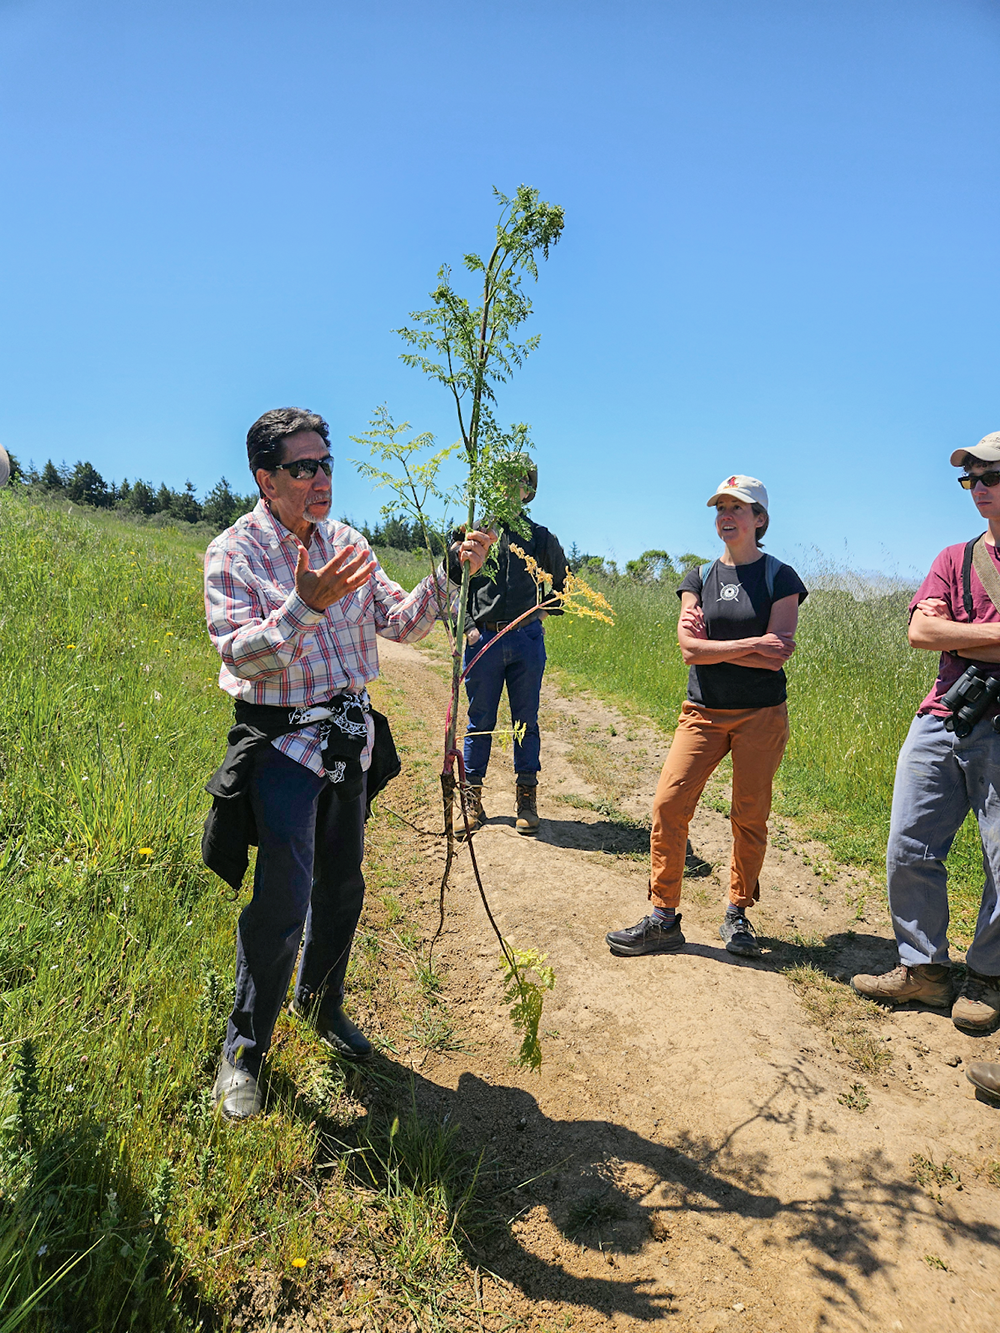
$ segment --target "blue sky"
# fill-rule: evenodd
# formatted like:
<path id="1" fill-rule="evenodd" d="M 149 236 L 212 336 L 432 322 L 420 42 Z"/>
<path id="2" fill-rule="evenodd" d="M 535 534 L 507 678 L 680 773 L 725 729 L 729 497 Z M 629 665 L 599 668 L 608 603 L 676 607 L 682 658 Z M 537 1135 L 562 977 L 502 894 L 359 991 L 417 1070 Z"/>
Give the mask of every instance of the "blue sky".
<path id="1" fill-rule="evenodd" d="M 372 520 L 380 504 L 346 463 L 358 450 L 348 442 L 378 403 L 449 443 L 456 432 L 443 392 L 401 365 L 394 328 L 425 301 L 439 264 L 488 247 L 495 214 L 490 191 L 529 183 L 566 209 L 566 233 L 531 292 L 542 346 L 500 398 L 500 418 L 531 422 L 542 476 L 533 515 L 584 550 L 625 559 L 651 547 L 715 554 L 707 494 L 731 470 L 759 475 L 771 491 L 769 550 L 796 561 L 811 547 L 857 566 L 909 573 L 978 527 L 946 456 L 1000 425 L 997 396 L 999 8 L 990 0 L 511 0 L 507 3 L 171 0 L 0 0 L 0 226 L 7 263 L 0 320 L 0 440 L 25 461 L 90 459 L 104 475 L 209 487 L 222 475 L 246 490 L 245 430 L 263 409 L 292 402 L 322 412 L 333 428 L 337 511 Z"/>

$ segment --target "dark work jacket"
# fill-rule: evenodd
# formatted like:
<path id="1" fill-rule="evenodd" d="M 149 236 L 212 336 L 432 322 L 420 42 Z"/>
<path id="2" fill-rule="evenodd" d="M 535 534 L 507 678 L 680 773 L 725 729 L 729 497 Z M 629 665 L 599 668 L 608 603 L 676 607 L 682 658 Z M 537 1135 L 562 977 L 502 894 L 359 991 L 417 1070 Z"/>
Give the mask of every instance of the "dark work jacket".
<path id="1" fill-rule="evenodd" d="M 257 844 L 257 830 L 249 797 L 249 782 L 258 749 L 306 724 L 288 722 L 296 710 L 277 706 L 248 704 L 238 700 L 236 707 L 236 723 L 228 734 L 228 748 L 223 762 L 206 784 L 206 789 L 213 797 L 213 805 L 205 821 L 202 842 L 202 856 L 205 865 L 239 893 L 249 860 L 248 846 Z M 371 763 L 367 774 L 366 819 L 370 816 L 372 803 L 377 795 L 402 769 L 386 717 L 373 709 L 374 735 Z"/>
<path id="2" fill-rule="evenodd" d="M 470 619 L 480 628 L 487 622 L 512 621 L 536 605 L 541 595 L 523 560 L 509 550 L 512 542 L 534 558 L 543 571 L 552 577 L 552 586 L 558 592 L 563 592 L 567 568 L 564 552 L 557 538 L 547 529 L 523 515 L 530 527 L 530 537 L 526 538 L 506 528 L 502 529 L 496 547 L 498 569 L 494 578 L 476 574 L 470 579 L 467 612 Z M 548 611 L 552 615 L 563 614 L 560 607 Z M 455 572 L 450 571 L 450 577 L 455 581 Z"/>

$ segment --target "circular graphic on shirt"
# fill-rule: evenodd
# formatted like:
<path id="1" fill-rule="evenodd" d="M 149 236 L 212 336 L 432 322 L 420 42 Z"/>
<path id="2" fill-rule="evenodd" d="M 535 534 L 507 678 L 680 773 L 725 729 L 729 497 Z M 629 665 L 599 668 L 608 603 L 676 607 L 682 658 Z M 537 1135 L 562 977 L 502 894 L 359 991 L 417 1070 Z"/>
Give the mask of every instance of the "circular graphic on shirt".
<path id="1" fill-rule="evenodd" d="M 720 596 L 721 600 L 734 600 L 738 598 L 740 590 L 740 584 L 733 584 L 721 585 L 720 592 Z"/>

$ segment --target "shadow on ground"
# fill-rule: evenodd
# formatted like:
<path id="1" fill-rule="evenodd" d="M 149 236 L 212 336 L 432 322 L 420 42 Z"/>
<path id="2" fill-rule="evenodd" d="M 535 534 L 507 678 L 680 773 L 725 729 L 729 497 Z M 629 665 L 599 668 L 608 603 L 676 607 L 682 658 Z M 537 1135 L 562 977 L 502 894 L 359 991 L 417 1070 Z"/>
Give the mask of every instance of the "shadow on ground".
<path id="1" fill-rule="evenodd" d="M 664 1277 L 632 1280 L 616 1275 L 612 1256 L 636 1254 L 651 1240 L 664 1240 L 698 1215 L 717 1224 L 769 1222 L 775 1243 L 800 1248 L 830 1303 L 862 1311 L 865 1283 L 883 1266 L 887 1235 L 898 1239 L 916 1221 L 933 1226 L 942 1255 L 962 1239 L 993 1247 L 1000 1243 L 1000 1225 L 967 1222 L 946 1203 L 932 1208 L 923 1189 L 900 1175 L 881 1150 L 859 1160 L 818 1154 L 815 1171 L 795 1197 L 781 1197 L 768 1189 L 771 1163 L 766 1154 L 741 1152 L 736 1140 L 757 1119 L 796 1126 L 798 1133 L 822 1132 L 813 1104 L 826 1092 L 799 1064 L 776 1071 L 771 1095 L 718 1142 L 685 1133 L 667 1145 L 608 1120 L 555 1120 L 545 1116 L 533 1096 L 519 1087 L 494 1085 L 466 1072 L 453 1092 L 380 1056 L 373 1114 L 392 1115 L 394 1104 L 414 1103 L 427 1123 L 459 1125 L 463 1147 L 481 1158 L 480 1187 L 495 1222 L 485 1233 L 462 1242 L 468 1262 L 493 1271 L 532 1299 L 562 1301 L 610 1317 L 617 1313 L 649 1322 L 677 1309 Z M 608 1276 L 570 1272 L 575 1247 L 608 1267 Z M 532 1249 L 510 1224 L 532 1214 Z M 859 1216 L 876 1207 L 878 1226 Z M 540 1241 L 539 1218 L 553 1227 Z"/>

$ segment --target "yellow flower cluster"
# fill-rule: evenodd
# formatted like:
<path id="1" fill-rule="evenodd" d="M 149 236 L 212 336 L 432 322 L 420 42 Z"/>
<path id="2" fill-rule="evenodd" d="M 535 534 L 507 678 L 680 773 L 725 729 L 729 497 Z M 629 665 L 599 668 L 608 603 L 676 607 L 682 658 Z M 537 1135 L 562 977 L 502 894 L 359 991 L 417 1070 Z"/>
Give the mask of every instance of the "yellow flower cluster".
<path id="1" fill-rule="evenodd" d="M 590 617 L 614 625 L 613 608 L 603 595 L 571 572 L 567 571 L 564 588 L 561 593 L 554 590 L 545 591 L 545 585 L 553 582 L 551 575 L 543 570 L 534 558 L 512 542 L 509 549 L 523 560 L 529 573 L 542 593 L 544 606 L 558 606 L 567 614 Z"/>

